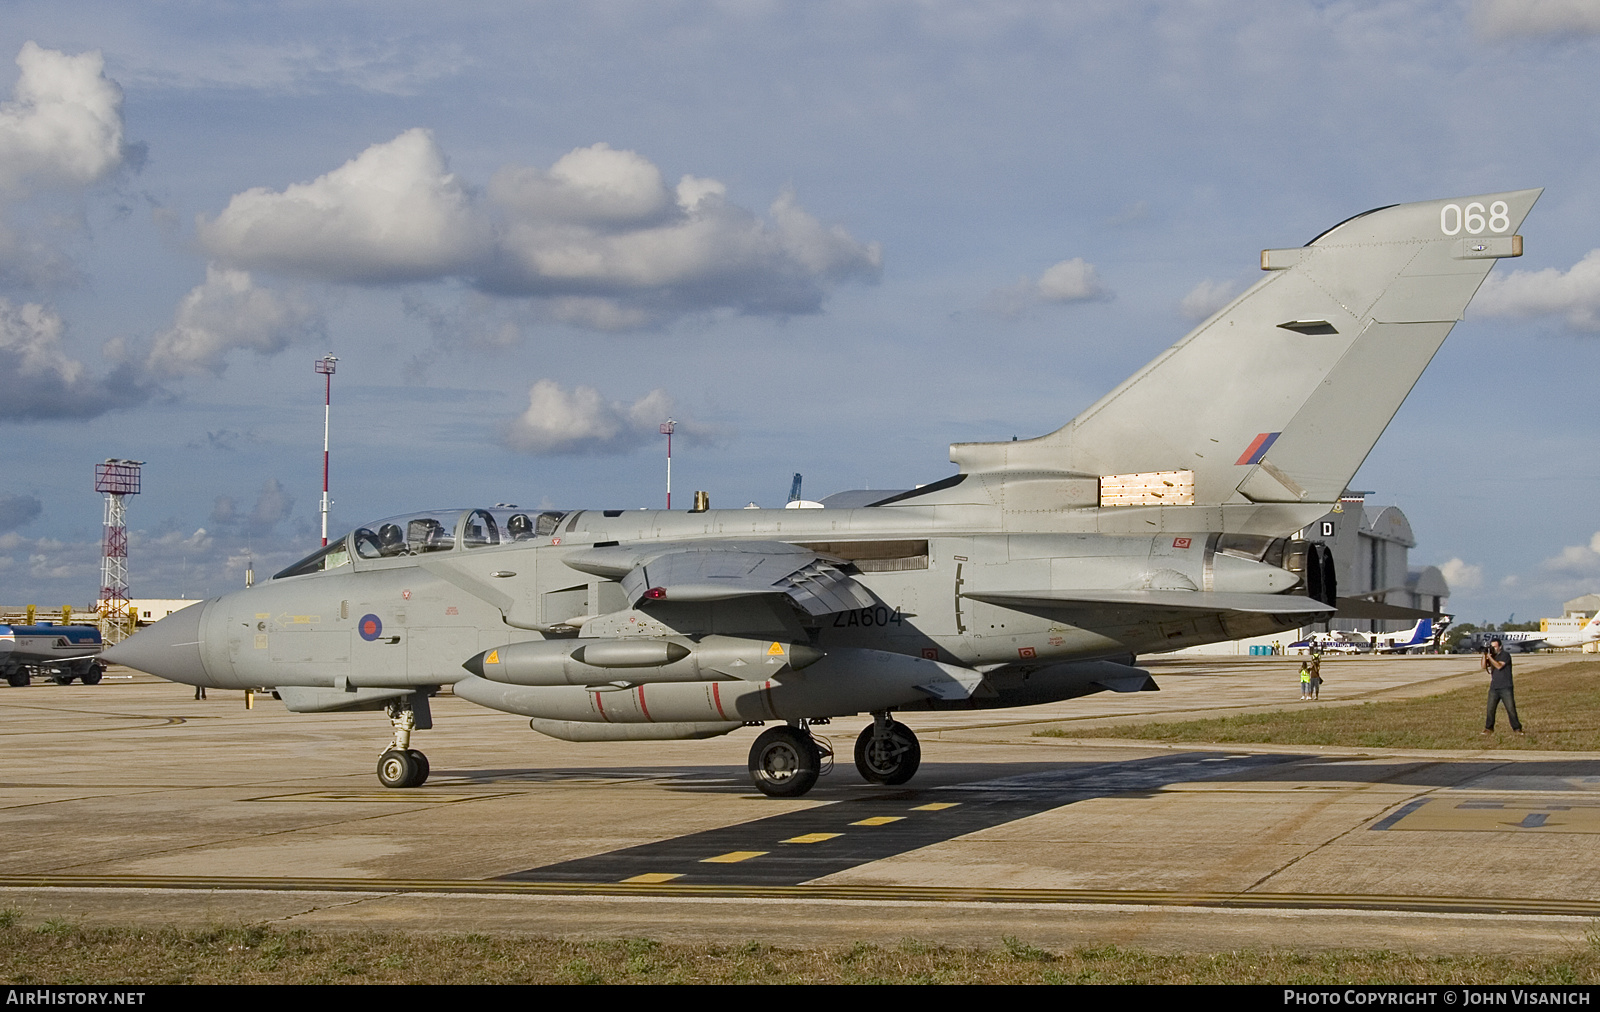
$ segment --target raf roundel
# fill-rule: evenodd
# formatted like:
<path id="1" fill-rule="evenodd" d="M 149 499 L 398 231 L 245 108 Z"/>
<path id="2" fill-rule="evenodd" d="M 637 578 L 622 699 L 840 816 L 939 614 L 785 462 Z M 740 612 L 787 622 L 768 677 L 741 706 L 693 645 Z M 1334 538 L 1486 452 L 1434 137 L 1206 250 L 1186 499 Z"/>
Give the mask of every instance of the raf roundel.
<path id="1" fill-rule="evenodd" d="M 358 631 L 363 639 L 369 641 L 376 641 L 382 634 L 382 621 L 374 614 L 363 615 L 358 624 Z"/>

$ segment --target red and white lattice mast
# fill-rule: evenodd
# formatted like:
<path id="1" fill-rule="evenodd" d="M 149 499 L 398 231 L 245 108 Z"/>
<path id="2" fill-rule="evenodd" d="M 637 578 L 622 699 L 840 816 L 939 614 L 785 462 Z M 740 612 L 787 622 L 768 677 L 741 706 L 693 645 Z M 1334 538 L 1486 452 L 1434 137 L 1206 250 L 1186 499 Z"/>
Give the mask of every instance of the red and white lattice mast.
<path id="1" fill-rule="evenodd" d="M 128 621 L 128 544 L 125 497 L 141 493 L 141 461 L 109 458 L 95 469 L 95 489 L 105 494 L 102 564 L 102 585 L 98 604 L 99 622 L 103 643 L 119 642 L 131 633 Z"/>

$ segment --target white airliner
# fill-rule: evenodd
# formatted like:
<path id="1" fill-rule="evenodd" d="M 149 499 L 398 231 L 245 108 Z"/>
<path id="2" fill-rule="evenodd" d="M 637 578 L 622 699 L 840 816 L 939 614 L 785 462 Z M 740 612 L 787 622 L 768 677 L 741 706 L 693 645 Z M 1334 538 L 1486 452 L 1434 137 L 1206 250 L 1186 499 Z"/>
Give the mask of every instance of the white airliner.
<path id="1" fill-rule="evenodd" d="M 1600 611 L 1580 630 L 1574 634 L 1550 634 L 1544 635 L 1544 645 L 1551 647 L 1574 647 L 1593 642 L 1600 642 Z"/>

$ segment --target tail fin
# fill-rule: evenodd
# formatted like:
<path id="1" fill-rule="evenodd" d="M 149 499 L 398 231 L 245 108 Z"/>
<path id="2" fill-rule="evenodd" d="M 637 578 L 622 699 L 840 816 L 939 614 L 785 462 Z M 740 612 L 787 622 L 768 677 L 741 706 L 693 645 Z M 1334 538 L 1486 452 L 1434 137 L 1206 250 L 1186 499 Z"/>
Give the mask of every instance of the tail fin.
<path id="1" fill-rule="evenodd" d="M 1187 496 L 1187 472 L 1193 472 L 1193 504 L 1262 503 L 1333 503 L 1337 500 L 1498 258 L 1521 254 L 1520 225 L 1542 191 L 1535 189 L 1391 206 L 1355 216 L 1298 248 L 1262 251 L 1265 278 L 1061 429 L 1029 441 L 953 444 L 950 457 L 966 473 L 1064 473 L 1082 478 L 1122 476 L 1138 485 L 1156 474 L 1178 472 L 1177 487 Z"/>

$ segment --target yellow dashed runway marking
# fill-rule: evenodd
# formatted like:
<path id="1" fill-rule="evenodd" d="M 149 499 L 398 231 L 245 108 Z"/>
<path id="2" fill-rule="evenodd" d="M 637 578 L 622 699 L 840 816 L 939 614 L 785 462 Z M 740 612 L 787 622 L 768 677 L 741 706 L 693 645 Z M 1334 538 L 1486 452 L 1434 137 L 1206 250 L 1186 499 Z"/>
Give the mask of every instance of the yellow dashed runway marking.
<path id="1" fill-rule="evenodd" d="M 959 806 L 960 803 L 932 803 L 911 808 L 910 811 L 941 811 Z"/>
<path id="2" fill-rule="evenodd" d="M 668 882 L 683 877 L 682 873 L 646 873 L 622 880 L 622 884 L 658 884 Z"/>
<path id="3" fill-rule="evenodd" d="M 862 826 L 880 826 L 903 820 L 906 817 L 900 816 L 877 816 L 853 822 L 849 825 Z"/>
<path id="4" fill-rule="evenodd" d="M 807 844 L 818 843 L 837 838 L 845 834 L 837 833 L 826 833 L 819 832 L 806 834 L 780 841 L 787 844 Z"/>
<path id="5" fill-rule="evenodd" d="M 737 863 L 765 855 L 767 851 L 735 851 L 708 858 L 701 859 L 700 863 L 723 864 Z"/>

